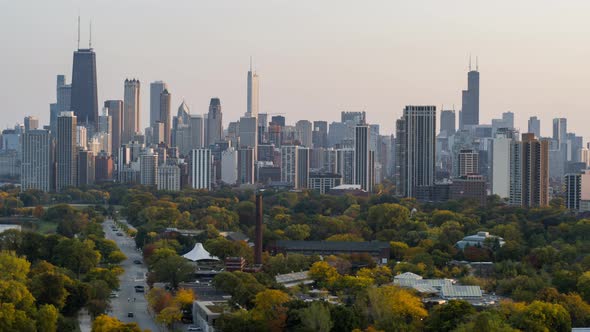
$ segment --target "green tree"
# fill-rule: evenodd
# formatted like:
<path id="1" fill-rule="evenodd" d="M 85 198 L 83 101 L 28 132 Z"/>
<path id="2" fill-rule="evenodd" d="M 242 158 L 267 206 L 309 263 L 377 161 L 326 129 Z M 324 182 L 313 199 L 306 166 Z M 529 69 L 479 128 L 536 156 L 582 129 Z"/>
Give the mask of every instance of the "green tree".
<path id="1" fill-rule="evenodd" d="M 538 301 L 534 301 L 521 312 L 517 314 L 515 318 L 516 322 L 516 327 L 528 331 L 546 331 L 567 332 L 571 331 L 571 319 L 564 307 L 559 304 L 555 304 Z"/>
<path id="2" fill-rule="evenodd" d="M 368 225 L 376 231 L 387 229 L 392 229 L 400 226 L 401 224 L 409 219 L 409 210 L 401 205 L 390 203 L 383 203 L 385 204 L 376 205 L 369 208 L 367 220 Z"/>
<path id="3" fill-rule="evenodd" d="M 94 249 L 94 242 L 90 240 L 81 241 L 77 239 L 62 239 L 55 248 L 54 255 L 54 261 L 59 265 L 67 268 L 73 271 L 78 277 L 98 265 L 101 257 L 99 252 Z"/>
<path id="4" fill-rule="evenodd" d="M 4 331 L 35 332 L 36 330 L 35 321 L 24 311 L 16 309 L 14 303 L 0 303 L 0 331 Z"/>
<path id="5" fill-rule="evenodd" d="M 4 252 L 0 252 L 0 279 L 5 280 L 12 280 L 20 282 L 26 282 L 27 278 L 30 268 L 30 263 L 26 259 L 18 257 L 12 252 L 2 251 Z"/>
<path id="6" fill-rule="evenodd" d="M 42 273 L 36 274 L 31 278 L 29 285 L 31 292 L 36 299 L 38 304 L 47 304 L 55 306 L 55 307 L 60 310 L 66 305 L 66 300 L 69 295 L 66 287 L 71 287 L 74 283 L 67 275 L 54 271 L 47 271 Z"/>
<path id="7" fill-rule="evenodd" d="M 578 292 L 582 297 L 585 301 L 590 302 L 590 271 L 586 271 L 578 278 L 577 287 Z"/>
<path id="8" fill-rule="evenodd" d="M 450 300 L 447 304 L 435 306 L 431 311 L 425 325 L 427 331 L 440 331 L 442 332 L 454 330 L 459 324 L 466 322 L 470 315 L 475 313 L 473 306 L 466 301 L 460 300 Z"/>
<path id="9" fill-rule="evenodd" d="M 310 235 L 311 229 L 308 225 L 304 224 L 293 224 L 295 225 L 290 225 L 285 229 L 285 233 L 290 239 L 295 240 L 303 240 L 307 239 Z"/>
<path id="10" fill-rule="evenodd" d="M 330 312 L 326 305 L 320 302 L 313 302 L 309 307 L 301 310 L 301 320 L 305 331 L 314 332 L 329 332 L 334 325 L 331 318 Z"/>
<path id="11" fill-rule="evenodd" d="M 161 282 L 168 282 L 173 289 L 177 289 L 180 282 L 184 282 L 190 279 L 191 275 L 194 271 L 194 267 L 183 257 L 177 255 L 173 255 L 165 259 L 162 259 L 153 264 L 153 272 L 157 280 Z"/>
<path id="12" fill-rule="evenodd" d="M 38 311 L 37 320 L 37 327 L 38 331 L 54 332 L 57 331 L 57 325 L 59 314 L 58 310 L 54 306 L 50 304 L 45 304 L 40 307 Z"/>

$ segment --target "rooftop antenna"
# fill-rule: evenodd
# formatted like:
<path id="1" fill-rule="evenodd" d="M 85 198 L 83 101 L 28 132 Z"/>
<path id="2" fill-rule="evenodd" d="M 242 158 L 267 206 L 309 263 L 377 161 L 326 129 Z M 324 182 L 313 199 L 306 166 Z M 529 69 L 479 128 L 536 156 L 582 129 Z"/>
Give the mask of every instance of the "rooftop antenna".
<path id="1" fill-rule="evenodd" d="M 78 31 L 77 44 L 77 48 L 80 49 L 80 15 L 78 15 L 78 29 L 77 33 Z"/>
<path id="2" fill-rule="evenodd" d="M 250 71 L 252 71 L 252 56 L 250 56 Z"/>
<path id="3" fill-rule="evenodd" d="M 89 49 L 92 49 L 92 22 L 90 19 L 89 30 Z"/>
<path id="4" fill-rule="evenodd" d="M 469 70 L 470 72 L 472 68 L 471 63 L 472 65 L 472 58 L 470 53 L 469 58 Z"/>
<path id="5" fill-rule="evenodd" d="M 476 56 L 476 71 L 478 71 L 478 56 Z"/>

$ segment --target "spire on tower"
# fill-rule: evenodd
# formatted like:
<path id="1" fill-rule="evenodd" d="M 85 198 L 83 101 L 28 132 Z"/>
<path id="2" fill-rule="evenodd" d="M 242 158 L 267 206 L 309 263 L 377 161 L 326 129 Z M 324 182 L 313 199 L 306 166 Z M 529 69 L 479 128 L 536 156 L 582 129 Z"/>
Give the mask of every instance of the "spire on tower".
<path id="1" fill-rule="evenodd" d="M 252 56 L 250 56 L 250 71 L 252 71 Z"/>
<path id="2" fill-rule="evenodd" d="M 478 71 L 478 56 L 476 56 L 476 71 Z"/>
<path id="3" fill-rule="evenodd" d="M 78 32 L 77 30 L 78 34 L 77 43 L 77 48 L 80 49 L 80 15 L 78 15 Z"/>
<path id="4" fill-rule="evenodd" d="M 472 67 L 472 58 L 470 53 L 469 58 L 469 71 L 471 71 Z"/>
<path id="5" fill-rule="evenodd" d="M 89 49 L 92 49 L 92 22 L 90 19 L 89 30 Z"/>

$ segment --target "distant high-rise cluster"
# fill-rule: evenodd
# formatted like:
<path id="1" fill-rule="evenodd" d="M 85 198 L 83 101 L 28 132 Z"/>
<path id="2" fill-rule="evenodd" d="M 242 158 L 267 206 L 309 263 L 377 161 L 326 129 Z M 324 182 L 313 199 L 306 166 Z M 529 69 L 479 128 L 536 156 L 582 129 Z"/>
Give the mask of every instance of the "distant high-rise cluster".
<path id="1" fill-rule="evenodd" d="M 480 122 L 480 76 L 478 64 L 467 72 L 467 89 L 461 92 L 461 109 L 441 108 L 439 115 L 434 105 L 407 105 L 395 123 L 395 135 L 380 133 L 381 124 L 371 123 L 370 114 L 363 110 L 343 110 L 335 121 L 287 118 L 284 113 L 263 112 L 260 103 L 260 76 L 250 67 L 246 76 L 246 106 L 241 117 L 224 122 L 221 99 L 211 97 L 206 114 L 193 113 L 184 99 L 172 115 L 174 96 L 173 88 L 160 79 L 149 84 L 149 119 L 147 128 L 142 128 L 141 84 L 137 78 L 124 79 L 120 96 L 104 101 L 98 110 L 96 52 L 90 47 L 74 51 L 71 85 L 67 83 L 65 74 L 56 75 L 56 102 L 50 104 L 50 124 L 42 127 L 36 117 L 25 116 L 23 124 L 1 131 L 0 177 L 20 179 L 23 190 L 61 191 L 69 187 L 111 181 L 149 186 L 166 191 L 176 191 L 188 188 L 211 190 L 224 186 L 267 187 L 294 190 L 316 190 L 322 193 L 357 193 L 367 195 L 380 189 L 385 178 L 395 185 L 395 195 L 426 201 L 442 201 L 452 199 L 469 199 L 479 204 L 486 204 L 488 195 L 495 195 L 508 204 L 530 207 L 546 207 L 552 197 L 564 197 L 568 208 L 581 211 L 590 211 L 590 194 L 585 191 L 590 185 L 586 170 L 590 164 L 590 151 L 581 136 L 568 131 L 567 118 L 554 118 L 551 137 L 542 136 L 540 119 L 535 116 L 529 118 L 525 133 L 514 125 L 520 110 L 503 112 L 487 124 Z"/>

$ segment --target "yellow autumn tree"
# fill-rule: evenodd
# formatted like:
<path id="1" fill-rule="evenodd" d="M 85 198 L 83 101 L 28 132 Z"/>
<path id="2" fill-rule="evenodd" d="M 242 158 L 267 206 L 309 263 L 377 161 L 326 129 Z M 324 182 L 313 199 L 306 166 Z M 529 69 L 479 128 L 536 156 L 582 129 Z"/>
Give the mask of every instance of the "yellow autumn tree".
<path id="1" fill-rule="evenodd" d="M 321 287 L 330 287 L 337 281 L 340 276 L 339 272 L 335 268 L 324 261 L 318 261 L 313 264 L 310 268 L 309 272 L 309 276 Z"/>
<path id="2" fill-rule="evenodd" d="M 377 329 L 388 331 L 397 331 L 401 330 L 408 331 L 419 331 L 422 326 L 422 321 L 428 314 L 419 298 L 409 291 L 395 286 L 384 286 L 376 288 L 369 288 L 367 291 L 367 297 L 364 299 L 367 312 Z"/>
<path id="3" fill-rule="evenodd" d="M 287 308 L 282 305 L 289 301 L 289 295 L 279 290 L 268 289 L 258 293 L 254 299 L 255 306 L 252 312 L 253 318 L 266 323 L 269 331 L 282 331 L 284 328 L 287 315 Z"/>

